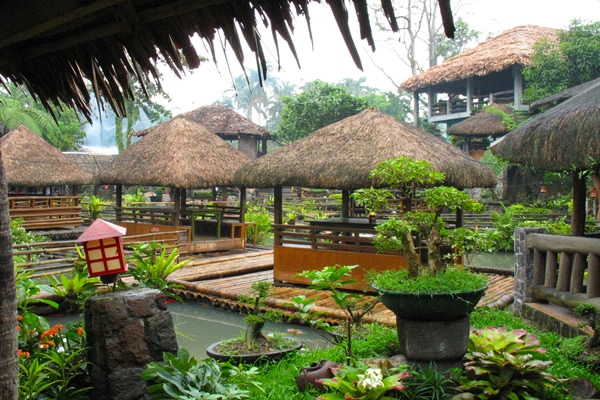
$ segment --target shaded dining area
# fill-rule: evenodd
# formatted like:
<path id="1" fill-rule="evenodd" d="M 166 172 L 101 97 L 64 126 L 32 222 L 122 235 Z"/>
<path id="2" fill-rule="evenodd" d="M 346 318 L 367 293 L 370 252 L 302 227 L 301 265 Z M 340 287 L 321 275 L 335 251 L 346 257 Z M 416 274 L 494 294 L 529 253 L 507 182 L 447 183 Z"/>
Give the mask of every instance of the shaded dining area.
<path id="1" fill-rule="evenodd" d="M 359 282 L 353 285 L 353 289 L 367 289 L 365 274 L 367 270 L 382 270 L 406 267 L 407 263 L 403 255 L 396 253 L 378 253 L 372 242 L 378 220 L 373 221 L 352 213 L 353 208 L 351 194 L 358 189 L 381 186 L 378 181 L 370 177 L 370 172 L 382 161 L 403 156 L 430 162 L 433 168 L 446 174 L 444 184 L 460 188 L 489 187 L 496 185 L 496 177 L 491 169 L 442 139 L 398 120 L 393 117 L 374 109 L 369 109 L 326 126 L 299 140 L 244 165 L 235 174 L 234 183 L 240 187 L 263 188 L 274 188 L 274 279 L 276 284 L 308 284 L 308 279 L 295 276 L 300 272 L 337 264 L 344 265 L 361 265 L 353 271 L 352 277 Z M 336 189 L 342 192 L 341 216 L 306 221 L 302 224 L 283 224 L 283 186 Z M 460 213 L 455 222 L 460 226 L 461 220 Z"/>

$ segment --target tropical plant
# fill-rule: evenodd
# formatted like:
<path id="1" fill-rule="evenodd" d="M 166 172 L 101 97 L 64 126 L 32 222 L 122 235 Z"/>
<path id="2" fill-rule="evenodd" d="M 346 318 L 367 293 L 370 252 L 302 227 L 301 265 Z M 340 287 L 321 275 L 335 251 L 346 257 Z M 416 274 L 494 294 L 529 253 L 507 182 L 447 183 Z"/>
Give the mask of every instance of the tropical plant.
<path id="1" fill-rule="evenodd" d="M 176 354 L 164 353 L 164 362 L 150 362 L 142 373 L 142 378 L 149 382 L 148 389 L 152 395 L 152 399 L 169 399 L 186 400 L 209 399 L 244 399 L 249 398 L 248 385 L 260 389 L 260 385 L 256 381 L 257 369 L 253 367 L 246 369 L 228 364 L 220 364 L 213 359 L 207 358 L 199 361 L 189 355 L 187 350 L 180 348 Z M 247 387 L 241 387 L 235 382 L 242 382 Z"/>
<path id="2" fill-rule="evenodd" d="M 449 245 L 445 237 L 449 234 L 441 217 L 442 210 L 454 210 L 461 209 L 473 212 L 481 209 L 482 205 L 470 198 L 468 194 L 453 187 L 439 186 L 426 189 L 422 191 L 422 197 L 427 209 L 416 211 L 410 211 L 409 199 L 417 187 L 428 186 L 441 182 L 444 178 L 444 174 L 434 170 L 429 162 L 417 160 L 405 156 L 380 162 L 370 175 L 379 181 L 381 185 L 398 189 L 402 201 L 401 210 L 376 227 L 377 233 L 373 241 L 378 251 L 390 251 L 403 250 L 408 262 L 409 277 L 413 278 L 422 274 L 422 266 L 419 259 L 422 238 L 424 238 L 427 249 L 427 258 L 428 274 L 437 274 L 445 271 L 447 262 L 442 256 L 442 248 Z"/>
<path id="3" fill-rule="evenodd" d="M 182 286 L 168 281 L 167 278 L 172 273 L 185 266 L 190 260 L 178 261 L 179 255 L 179 249 L 174 247 L 169 255 L 167 251 L 166 245 L 153 241 L 132 246 L 134 253 L 129 259 L 134 265 L 128 270 L 138 283 L 144 287 L 159 289 L 168 297 L 180 300 L 179 296 L 175 295 L 172 290 Z"/>
<path id="4" fill-rule="evenodd" d="M 84 303 L 86 299 L 96 294 L 98 283 L 100 283 L 100 278 L 96 277 L 89 278 L 87 271 L 78 272 L 74 271 L 70 277 L 61 273 L 58 279 L 54 274 L 46 277 L 52 288 L 54 293 L 61 298 L 61 301 L 58 310 L 69 314 L 81 312 L 83 309 Z"/>
<path id="5" fill-rule="evenodd" d="M 468 379 L 459 389 L 475 393 L 479 399 L 522 399 L 531 400 L 538 399 L 546 390 L 558 390 L 561 382 L 546 370 L 553 361 L 539 359 L 538 355 L 546 352 L 545 348 L 539 346 L 540 343 L 536 336 L 522 329 L 509 330 L 505 327 L 488 327 L 473 330 L 469 339 L 468 351 L 465 357 L 465 367 Z"/>
<path id="6" fill-rule="evenodd" d="M 247 314 L 243 321 L 246 323 L 245 336 L 245 346 L 248 351 L 256 347 L 257 340 L 266 338 L 262 331 L 266 322 L 271 321 L 276 322 L 281 321 L 283 315 L 279 312 L 265 309 L 265 303 L 272 290 L 272 284 L 268 281 L 257 281 L 252 284 L 250 293 L 246 294 L 242 294 L 238 296 L 238 300 L 247 310 Z"/>
<path id="7" fill-rule="evenodd" d="M 91 222 L 98 218 L 102 218 L 101 212 L 107 207 L 112 204 L 110 200 L 106 200 L 94 195 L 92 195 L 85 198 L 82 203 L 84 207 L 88 212 Z"/>
<path id="8" fill-rule="evenodd" d="M 25 318 L 19 318 L 19 399 L 55 399 L 59 400 L 76 399 L 88 399 L 86 393 L 91 389 L 89 372 L 88 367 L 89 363 L 86 359 L 86 340 L 85 333 L 81 325 L 73 324 L 67 327 L 60 324 L 50 327 L 46 326 L 43 330 L 33 329 L 25 323 Z"/>
<path id="9" fill-rule="evenodd" d="M 250 222 L 256 222 L 256 228 L 249 224 L 247 231 L 247 240 L 251 241 L 254 235 L 254 229 L 257 229 L 257 241 L 260 243 L 264 243 L 272 232 L 272 222 L 267 209 L 263 206 L 255 203 L 249 202 L 246 206 L 245 221 Z"/>
<path id="10" fill-rule="evenodd" d="M 433 363 L 425 368 L 411 369 L 410 376 L 403 381 L 405 387 L 401 393 L 401 398 L 412 400 L 449 400 L 454 399 L 459 392 L 456 388 L 463 371 L 455 369 L 447 371 L 440 371 Z"/>
<path id="11" fill-rule="evenodd" d="M 123 202 L 126 203 L 133 203 L 134 206 L 139 204 L 135 204 L 137 203 L 144 203 L 146 200 L 144 194 L 138 186 L 135 193 L 128 193 L 123 195 Z"/>
<path id="12" fill-rule="evenodd" d="M 404 367 L 396 368 L 389 368 L 379 365 L 370 365 L 363 363 L 356 366 L 342 366 L 333 369 L 334 378 L 321 379 L 320 383 L 333 390 L 333 392 L 320 395 L 316 400 L 340 400 L 351 399 L 378 400 L 376 399 L 387 400 L 397 398 L 396 395 L 392 397 L 391 393 L 395 393 L 404 389 L 404 380 L 411 375 Z"/>
<path id="13" fill-rule="evenodd" d="M 355 201 L 357 205 L 366 207 L 365 209 L 369 215 L 375 215 L 383 210 L 384 207 L 388 205 L 390 199 L 394 199 L 391 192 L 385 189 L 377 189 L 370 187 L 371 188 L 358 189 L 351 194 L 351 198 Z"/>
<path id="14" fill-rule="evenodd" d="M 320 290 L 326 290 L 330 291 L 335 304 L 344 313 L 343 323 L 345 342 L 333 341 L 335 343 L 344 347 L 346 354 L 347 362 L 352 362 L 354 358 L 352 343 L 352 333 L 360 324 L 365 315 L 371 312 L 378 302 L 377 298 L 362 297 L 358 293 L 341 290 L 346 286 L 358 282 L 351 278 L 351 272 L 358 265 L 336 265 L 334 266 L 327 266 L 320 270 L 304 271 L 296 275 L 312 280 L 309 288 Z M 303 295 L 292 297 L 293 304 L 298 311 L 298 318 L 319 331 L 323 330 L 329 332 L 333 332 L 333 327 L 321 320 L 321 314 L 312 310 L 315 299 L 308 299 Z"/>

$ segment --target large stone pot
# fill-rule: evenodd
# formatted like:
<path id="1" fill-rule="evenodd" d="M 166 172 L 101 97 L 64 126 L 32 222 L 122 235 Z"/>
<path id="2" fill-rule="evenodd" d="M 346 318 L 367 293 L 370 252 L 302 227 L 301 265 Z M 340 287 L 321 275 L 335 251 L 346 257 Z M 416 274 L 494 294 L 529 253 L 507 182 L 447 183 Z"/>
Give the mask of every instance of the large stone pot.
<path id="1" fill-rule="evenodd" d="M 223 344 L 227 340 L 217 342 L 212 344 L 207 348 L 206 352 L 208 356 L 219 361 L 232 361 L 238 363 L 254 363 L 274 360 L 278 360 L 289 354 L 302 348 L 303 343 L 294 339 L 285 339 L 289 341 L 289 347 L 282 349 L 259 353 L 237 354 L 224 353 L 219 351 L 219 345 Z"/>
<path id="2" fill-rule="evenodd" d="M 481 298 L 485 293 L 487 286 L 471 292 L 425 295 L 389 291 L 375 287 L 380 294 L 382 303 L 396 315 L 397 329 L 401 352 L 413 366 L 428 367 L 432 362 L 441 370 L 458 367 L 462 367 L 462 359 L 467 350 L 470 331 L 470 314 Z"/>

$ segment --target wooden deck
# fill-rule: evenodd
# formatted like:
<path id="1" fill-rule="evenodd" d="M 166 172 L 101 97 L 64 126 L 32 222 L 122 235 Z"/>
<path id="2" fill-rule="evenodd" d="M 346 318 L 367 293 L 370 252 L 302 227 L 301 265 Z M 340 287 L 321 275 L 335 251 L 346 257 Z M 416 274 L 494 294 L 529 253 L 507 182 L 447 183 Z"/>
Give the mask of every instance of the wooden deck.
<path id="1" fill-rule="evenodd" d="M 261 280 L 268 280 L 273 282 L 273 250 L 262 250 L 224 256 L 196 259 L 170 276 L 169 280 L 184 286 L 178 293 L 186 299 L 206 302 L 218 307 L 235 310 L 239 308 L 237 300 L 238 295 L 249 292 L 253 282 Z M 313 311 L 321 311 L 327 313 L 324 319 L 334 322 L 338 321 L 342 315 L 341 311 L 337 308 L 328 291 L 317 291 L 298 286 L 288 287 L 275 286 L 272 297 L 267 301 L 267 305 L 280 310 L 289 316 L 293 314 L 293 308 L 288 305 L 292 297 L 299 295 L 304 295 L 308 298 L 317 298 Z M 492 306 L 505 305 L 512 300 L 513 284 L 513 277 L 509 275 L 489 274 L 489 289 L 480 302 L 478 306 L 488 305 Z M 391 326 L 395 325 L 395 315 L 382 304 L 378 304 L 375 308 L 373 313 L 364 319 L 368 322 L 377 322 Z"/>

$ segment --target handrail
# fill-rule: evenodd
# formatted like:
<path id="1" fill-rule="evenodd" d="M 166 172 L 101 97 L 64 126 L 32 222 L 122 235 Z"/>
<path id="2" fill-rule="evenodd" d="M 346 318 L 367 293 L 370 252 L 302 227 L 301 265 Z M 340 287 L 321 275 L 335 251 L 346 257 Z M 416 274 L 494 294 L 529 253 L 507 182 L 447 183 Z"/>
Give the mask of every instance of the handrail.
<path id="1" fill-rule="evenodd" d="M 533 250 L 533 286 L 530 290 L 531 297 L 538 300 L 559 301 L 564 305 L 571 307 L 594 298 L 600 298 L 600 239 L 588 237 L 569 236 L 532 233 L 527 236 L 527 247 Z"/>

